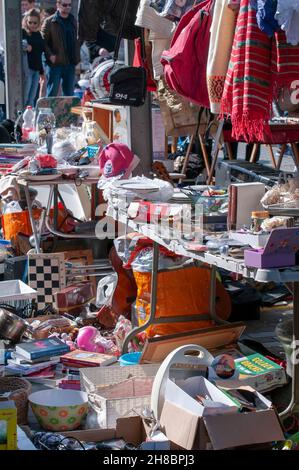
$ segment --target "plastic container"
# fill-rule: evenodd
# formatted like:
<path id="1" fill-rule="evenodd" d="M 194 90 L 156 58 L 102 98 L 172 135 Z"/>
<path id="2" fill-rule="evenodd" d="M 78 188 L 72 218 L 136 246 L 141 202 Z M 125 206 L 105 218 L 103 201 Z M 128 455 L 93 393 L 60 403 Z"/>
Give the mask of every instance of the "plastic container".
<path id="1" fill-rule="evenodd" d="M 132 352 L 130 353 L 129 353 L 122 355 L 119 359 L 120 366 L 133 366 L 139 364 L 142 352 Z"/>
<path id="2" fill-rule="evenodd" d="M 258 233 L 262 231 L 262 223 L 263 223 L 265 219 L 269 218 L 269 212 L 267 211 L 253 211 L 251 215 L 251 229 L 254 233 Z"/>
<path id="3" fill-rule="evenodd" d="M 51 108 L 40 108 L 36 123 L 36 128 L 38 132 L 46 128 L 54 129 L 56 125 L 56 121 L 54 113 L 52 112 Z"/>
<path id="4" fill-rule="evenodd" d="M 32 107 L 28 105 L 23 115 L 22 135 L 22 137 L 24 141 L 29 140 L 30 133 L 34 131 L 34 123 L 35 115 Z"/>
<path id="5" fill-rule="evenodd" d="M 87 146 L 88 158 L 92 159 L 96 157 L 96 156 L 99 151 L 99 146 L 97 145 L 89 145 Z"/>

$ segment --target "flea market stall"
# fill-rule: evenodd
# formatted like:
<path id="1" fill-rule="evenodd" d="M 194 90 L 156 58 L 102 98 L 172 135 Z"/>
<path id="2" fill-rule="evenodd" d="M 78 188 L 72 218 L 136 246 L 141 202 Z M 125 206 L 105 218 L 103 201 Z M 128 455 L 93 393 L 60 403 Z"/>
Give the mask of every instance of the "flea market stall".
<path id="1" fill-rule="evenodd" d="M 100 27 L 117 37 L 113 53 L 98 47 L 98 56 L 81 83 L 81 98 L 58 97 L 38 105 L 35 117 L 31 109 L 24 110 L 22 132 L 16 122 L 13 141 L 0 144 L 1 235 L 0 244 L 0 336 L 3 347 L 0 357 L 0 449 L 77 450 L 246 450 L 298 450 L 299 367 L 296 352 L 299 339 L 299 233 L 298 120 L 292 91 L 299 72 L 299 29 L 291 26 L 299 22 L 298 11 L 280 1 L 228 0 L 177 1 L 143 0 L 108 2 L 82 0 L 79 9 L 79 34 L 94 52 Z M 142 150 L 153 130 L 153 144 L 162 134 L 163 150 L 148 172 Z M 137 135 L 141 126 L 131 126 L 141 110 L 149 110 L 149 96 L 160 124 Z M 121 40 L 134 41 L 135 55 L 132 65 L 121 61 Z M 266 144 L 269 148 L 268 165 L 257 162 L 257 151 Z M 293 171 L 283 170 L 287 145 L 292 153 Z"/>

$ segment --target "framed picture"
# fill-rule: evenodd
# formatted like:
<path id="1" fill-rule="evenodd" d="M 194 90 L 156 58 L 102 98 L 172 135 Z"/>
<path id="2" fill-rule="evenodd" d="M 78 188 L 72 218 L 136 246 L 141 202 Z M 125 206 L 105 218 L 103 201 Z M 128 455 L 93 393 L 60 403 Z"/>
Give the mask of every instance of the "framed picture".
<path id="1" fill-rule="evenodd" d="M 66 265 L 66 277 L 67 285 L 71 285 L 83 281 L 87 281 L 92 282 L 96 290 L 96 277 L 86 275 L 86 270 L 85 272 L 84 266 L 89 266 L 93 265 L 94 260 L 92 250 L 88 249 L 89 250 L 77 250 L 64 252 Z M 78 267 L 82 267 L 82 275 L 79 269 L 72 269 L 72 267 Z"/>

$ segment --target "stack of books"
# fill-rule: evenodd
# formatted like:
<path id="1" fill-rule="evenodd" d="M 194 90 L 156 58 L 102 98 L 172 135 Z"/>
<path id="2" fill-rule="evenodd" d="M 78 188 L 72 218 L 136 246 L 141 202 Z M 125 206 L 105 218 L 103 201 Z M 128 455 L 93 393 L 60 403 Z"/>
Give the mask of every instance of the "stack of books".
<path id="1" fill-rule="evenodd" d="M 17 164 L 23 160 L 24 158 L 32 156 L 35 152 L 37 148 L 37 144 L 10 144 L 4 143 L 6 144 L 0 144 L 0 167 L 3 172 L 7 172 L 13 168 Z"/>
<path id="2" fill-rule="evenodd" d="M 56 366 L 60 361 L 60 356 L 70 351 L 70 347 L 58 338 L 54 337 L 23 343 L 17 345 L 14 353 L 12 353 L 12 358 L 7 360 L 6 372 L 24 376 L 30 380 L 46 378 L 51 378 L 55 376 L 55 370 Z"/>
<path id="3" fill-rule="evenodd" d="M 59 388 L 66 389 L 80 390 L 80 368 L 106 366 L 117 362 L 117 357 L 106 354 L 95 353 L 81 350 L 78 349 L 61 356 L 60 360 L 66 374 L 66 378 L 60 381 Z"/>

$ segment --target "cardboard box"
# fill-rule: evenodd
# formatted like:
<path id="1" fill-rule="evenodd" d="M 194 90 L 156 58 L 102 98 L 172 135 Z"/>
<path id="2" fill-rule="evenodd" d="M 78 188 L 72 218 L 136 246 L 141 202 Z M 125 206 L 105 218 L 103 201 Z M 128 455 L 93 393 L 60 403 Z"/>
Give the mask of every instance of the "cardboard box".
<path id="1" fill-rule="evenodd" d="M 236 408 L 232 407 L 224 412 L 215 410 L 207 413 L 200 404 L 177 385 L 173 383 L 167 385 L 164 404 L 160 420 L 162 430 L 170 441 L 184 449 L 189 450 L 205 450 L 212 449 L 216 450 L 227 449 L 243 446 L 265 443 L 284 439 L 284 435 L 277 416 L 274 410 L 270 406 L 267 410 L 245 413 L 239 413 Z M 219 389 L 218 400 L 222 400 L 224 395 Z M 269 403 L 265 398 L 264 403 Z"/>
<path id="2" fill-rule="evenodd" d="M 153 437 L 150 437 L 150 432 L 151 428 L 147 424 L 139 415 L 134 416 L 117 419 L 116 426 L 114 429 L 101 429 L 81 430 L 65 432 L 61 434 L 67 437 L 73 437 L 84 442 L 99 442 L 114 439 L 123 439 L 128 443 L 130 443 L 136 446 L 140 446 L 144 450 L 170 450 L 170 441 L 161 433 Z"/>

